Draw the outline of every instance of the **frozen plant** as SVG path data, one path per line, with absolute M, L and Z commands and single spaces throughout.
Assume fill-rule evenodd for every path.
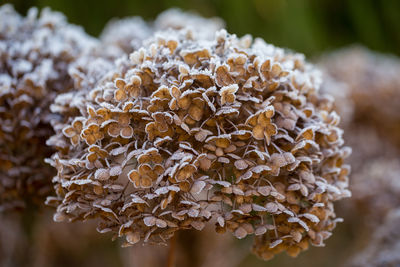
M 97 44 L 96 40 L 90 37 L 79 27 L 68 24 L 65 18 L 62 14 L 44 8 L 39 16 L 37 8 L 31 8 L 26 17 L 19 16 L 11 5 L 5 5 L 0 8 L 0 210 L 24 207 L 25 201 L 40 200 L 51 190 L 51 178 L 55 173 L 53 169 L 44 163 L 44 159 L 52 154 L 52 150 L 45 145 L 45 140 L 54 133 L 49 122 L 56 116 L 50 112 L 49 107 L 57 94 L 72 90 L 73 82 L 68 73 L 69 66 L 76 60 Z
M 333 202 L 351 195 L 348 186 L 349 166 L 342 161 L 350 154 L 350 149 L 343 146 L 342 131 L 338 126 L 340 119 L 326 98 L 320 95 L 321 76 L 319 71 L 304 61 L 303 55 L 288 53 L 259 39 L 253 41 L 248 35 L 240 39 L 221 29 L 213 39 L 197 38 L 191 30 L 183 29 L 179 31 L 168 30 L 157 33 L 128 58 L 122 58 L 115 67 L 96 83 L 87 94 L 78 94 L 71 96 L 75 103 L 71 111 L 62 95 L 57 98 L 57 105 L 67 107 L 60 112 L 65 120 L 55 125 L 56 135 L 48 141 L 58 149 L 49 162 L 58 170 L 53 182 L 57 196 L 46 199 L 48 204 L 57 206 L 55 221 L 69 221 L 99 219 L 99 232 L 111 232 L 126 239 L 125 246 L 140 242 L 165 243 L 176 231 L 193 228 L 201 231 L 207 222 L 215 223 L 216 231 L 220 233 L 228 231 L 241 240 L 250 234 L 255 236 L 253 252 L 267 260 L 283 250 L 293 257 L 310 245 L 322 246 L 340 218 L 336 218 Z

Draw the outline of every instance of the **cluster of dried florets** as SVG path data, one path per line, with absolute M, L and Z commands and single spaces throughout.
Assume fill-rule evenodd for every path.
M 214 220 L 217 232 L 231 231 L 238 239 L 255 234 L 254 252 L 266 260 L 284 249 L 290 255 L 294 256 L 312 244 L 321 247 L 338 220 L 334 212 L 333 202 L 351 194 L 347 191 L 349 167 L 342 162 L 351 150 L 343 146 L 342 131 L 337 126 L 340 117 L 332 110 L 331 99 L 319 95 L 320 73 L 304 61 L 303 55 L 287 53 L 258 39 L 253 43 L 249 36 L 239 39 L 223 30 L 217 33 L 215 39 L 196 38 L 191 31 L 185 29 L 180 31 L 166 31 L 157 34 L 127 59 L 121 59 L 112 72 L 108 72 L 87 94 L 72 94 L 73 104 L 67 102 L 68 96 L 61 95 L 53 107 L 65 117 L 55 124 L 56 135 L 48 142 L 59 150 L 52 157 L 51 163 L 58 171 L 54 180 L 57 197 L 48 198 L 48 203 L 58 205 L 55 220 L 86 220 L 92 218 L 100 218 L 99 231 L 126 237 L 126 246 L 140 241 L 163 243 L 180 229 L 202 229 L 207 221 Z
M 43 159 L 51 155 L 53 151 L 45 145 L 46 138 L 54 134 L 49 121 L 54 117 L 49 110 L 49 105 L 59 93 L 65 92 L 73 88 L 73 83 L 68 74 L 68 66 L 94 45 L 96 41 L 87 36 L 80 27 L 69 25 L 63 15 L 44 9 L 39 16 L 36 8 L 30 9 L 26 18 L 22 17 L 9 5 L 0 7 L 0 209 L 20 207 L 24 205 L 23 199 L 38 198 L 48 193 L 54 170 L 44 163 Z
M 320 63 L 333 78 L 340 82 L 346 83 L 348 88 L 342 92 L 348 95 L 354 104 L 354 116 L 353 123 L 373 126 L 383 136 L 387 137 L 394 142 L 400 147 L 400 114 L 398 106 L 400 102 L 400 61 L 397 57 L 380 55 L 362 47 L 351 47 L 333 53 L 323 58 Z M 329 92 L 334 92 L 334 89 Z

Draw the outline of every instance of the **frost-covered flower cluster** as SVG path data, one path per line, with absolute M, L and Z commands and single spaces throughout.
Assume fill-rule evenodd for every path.
M 55 135 L 47 142 L 58 150 L 49 161 L 58 170 L 54 180 L 57 197 L 48 198 L 48 204 L 57 205 L 56 221 L 100 219 L 98 231 L 126 237 L 126 246 L 140 242 L 165 243 L 177 230 L 194 228 L 201 231 L 207 222 L 214 223 L 217 232 L 231 231 L 238 239 L 251 235 L 255 236 L 253 251 L 265 260 L 284 250 L 293 257 L 311 245 L 322 246 L 340 218 L 336 218 L 333 205 L 334 201 L 350 196 L 348 185 L 349 166 L 342 161 L 350 154 L 350 148 L 343 147 L 342 130 L 337 126 L 340 118 L 332 109 L 332 99 L 324 97 L 319 93 L 321 78 L 319 71 L 304 61 L 303 55 L 288 53 L 257 38 L 254 42 L 248 35 L 240 39 L 224 30 L 218 31 L 214 38 L 203 38 L 184 28 L 180 30 L 166 30 L 156 33 L 128 57 L 123 57 L 103 75 L 86 82 L 90 72 L 83 69 L 80 82 L 90 86 L 90 90 L 73 92 L 59 96 L 52 107 L 63 119 L 54 121 Z
M 54 170 L 44 163 L 44 158 L 51 155 L 52 150 L 45 145 L 46 139 L 54 133 L 49 122 L 55 115 L 50 113 L 49 106 L 57 94 L 73 89 L 73 83 L 68 73 L 69 65 L 98 43 L 95 39 L 88 37 L 80 27 L 69 25 L 62 14 L 45 9 L 38 16 L 38 10 L 34 8 L 30 9 L 26 17 L 22 17 L 9 5 L 5 5 L 0 8 L 0 210 L 25 206 L 23 199 L 37 198 L 47 194 L 51 188 L 50 183 Z
M 239 239 L 254 235 L 253 252 L 267 260 L 283 250 L 293 257 L 311 245 L 322 246 L 339 220 L 332 205 L 335 201 L 349 196 L 348 183 L 349 166 L 343 162 L 351 150 L 343 146 L 342 131 L 338 126 L 340 119 L 334 110 L 333 98 L 320 92 L 322 81 L 320 72 L 305 61 L 303 55 L 290 53 L 249 36 L 239 38 L 222 30 L 223 22 L 218 19 L 206 19 L 194 14 L 171 10 L 162 13 L 154 22 L 148 23 L 137 17 L 111 22 L 98 40 L 89 36 L 79 27 L 68 24 L 63 15 L 45 9 L 40 13 L 33 7 L 25 18 L 16 13 L 10 5 L 4 5 L 0 12 L 0 209 L 23 207 L 25 200 L 40 200 L 49 193 L 52 176 L 56 196 L 47 197 L 47 204 L 57 207 L 55 221 L 69 221 L 97 219 L 99 232 L 110 232 L 125 239 L 126 247 L 141 241 L 147 243 L 165 243 L 177 231 L 185 229 L 203 230 L 207 223 L 214 224 L 217 233 L 230 232 Z M 339 86 L 334 82 L 323 84 L 323 89 Z

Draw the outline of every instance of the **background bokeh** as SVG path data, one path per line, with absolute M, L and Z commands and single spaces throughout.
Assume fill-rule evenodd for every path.
M 273 44 L 292 49 L 310 56 L 318 55 L 323 52 L 353 43 L 360 43 L 374 50 L 389 52 L 400 55 L 400 1 L 394 0 L 327 0 L 323 1 L 315 0 L 176 0 L 117 0 L 109 1 L 87 0 L 2 0 L 0 3 L 7 2 L 13 3 L 16 9 L 24 14 L 29 7 L 34 6 L 42 7 L 49 6 L 53 9 L 65 13 L 70 22 L 84 26 L 87 32 L 93 35 L 98 35 L 108 20 L 115 17 L 136 16 L 141 16 L 147 20 L 153 19 L 163 10 L 173 7 L 178 7 L 184 10 L 193 10 L 206 17 L 217 16 L 226 21 L 228 31 L 239 35 L 250 34 L 260 37 Z
M 267 42 L 303 53 L 312 58 L 316 58 L 325 53 L 355 43 L 360 44 L 376 51 L 400 55 L 400 1 L 396 0 L 325 0 L 189 0 L 116 0 L 110 1 L 88 0 L 16 0 L 8 1 L 0 0 L 0 4 L 12 3 L 18 12 L 25 14 L 32 5 L 40 8 L 48 6 L 65 14 L 71 23 L 82 25 L 89 34 L 97 36 L 110 18 L 120 18 L 128 16 L 140 16 L 150 21 L 164 10 L 173 7 L 194 11 L 205 17 L 220 17 L 225 21 L 228 31 L 240 36 L 249 33 L 254 36 L 264 38 Z M 1 224 L 3 236 L 0 236 L 10 247 L 9 259 L 2 262 L 9 266 L 140 266 L 158 266 L 157 261 L 141 265 L 137 260 L 146 257 L 163 259 L 166 252 L 165 248 L 153 248 L 152 253 L 139 247 L 120 249 L 118 242 L 111 242 L 109 236 L 96 233 L 93 226 L 54 224 L 51 218 L 51 209 L 38 215 L 33 212 L 25 214 L 15 220 L 23 222 L 17 225 L 9 218 Z M 232 261 L 244 266 L 339 266 L 347 261 L 348 257 L 358 250 L 367 221 L 363 218 L 357 218 L 357 213 L 339 203 L 338 216 L 345 217 L 345 223 L 339 224 L 333 235 L 327 242 L 327 248 L 311 248 L 294 260 L 283 254 L 278 256 L 271 261 L 263 262 L 248 252 L 252 240 L 234 241 L 225 237 L 216 237 L 212 233 L 200 237 L 194 233 L 182 234 L 179 240 L 181 244 L 181 251 L 192 251 L 182 261 L 196 261 L 200 254 L 210 258 L 211 266 L 224 266 L 216 263 L 222 256 L 226 264 Z

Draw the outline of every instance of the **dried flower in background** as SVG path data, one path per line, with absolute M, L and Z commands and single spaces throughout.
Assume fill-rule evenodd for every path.
M 346 142 L 353 148 L 353 153 L 349 158 L 349 162 L 352 167 L 352 176 L 350 182 L 350 187 L 352 191 L 352 198 L 348 201 L 344 202 L 339 205 L 339 211 L 351 228 L 353 237 L 349 245 L 354 253 L 370 244 L 373 237 L 378 227 L 382 225 L 385 217 L 400 205 L 400 169 L 399 152 L 393 144 L 379 136 L 374 128 L 354 123 L 349 123 L 345 131 Z
M 116 71 L 110 73 L 85 96 L 79 95 L 74 96 L 79 114 L 68 117 L 69 109 L 62 111 L 67 123 L 55 127 L 57 133 L 49 143 L 57 146 L 58 152 L 52 156 L 51 162 L 58 172 L 54 180 L 57 197 L 48 197 L 48 204 L 58 205 L 55 221 L 100 219 L 98 230 L 126 237 L 126 246 L 140 242 L 164 243 L 179 229 L 203 229 L 206 221 L 214 220 L 217 232 L 231 231 L 238 239 L 255 233 L 254 253 L 268 260 L 276 253 L 286 250 L 289 255 L 295 256 L 311 244 L 321 246 L 339 219 L 334 215 L 333 202 L 351 194 L 347 189 L 349 166 L 342 163 L 351 150 L 343 147 L 342 132 L 337 126 L 339 118 L 319 95 L 320 73 L 304 61 L 303 55 L 289 54 L 259 39 L 254 42 L 247 36 L 239 39 L 223 30 L 218 32 L 214 40 L 196 39 L 190 30 L 160 32 L 126 60 L 121 60 Z
M 320 63 L 333 78 L 348 85 L 348 94 L 354 103 L 354 123 L 369 125 L 377 129 L 379 134 L 384 137 L 389 139 L 400 148 L 400 111 L 399 107 L 400 99 L 400 59 L 393 56 L 382 55 L 371 51 L 365 48 L 356 46 L 340 50 L 321 58 Z
M 358 205 L 358 209 L 361 210 L 368 214 L 368 223 L 374 227 L 378 224 L 382 223 L 382 220 L 388 212 L 400 206 L 400 160 L 389 157 L 383 157 L 370 161 L 362 167 L 362 169 L 354 173 L 352 177 L 352 187 L 354 200 Z
M 352 169 L 352 178 L 350 184 L 352 191 L 352 199 L 340 205 L 341 214 L 352 226 L 352 232 L 354 236 L 349 245 L 357 255 L 349 265 L 354 266 L 393 266 L 397 263 L 393 257 L 398 251 L 397 245 L 388 240 L 387 246 L 382 244 L 393 230 L 389 223 L 395 222 L 390 217 L 395 214 L 400 202 L 400 166 L 398 145 L 400 144 L 400 120 L 398 104 L 400 100 L 400 80 L 398 74 L 400 70 L 400 62 L 397 58 L 380 55 L 361 47 L 351 47 L 329 54 L 321 59 L 320 63 L 334 80 L 345 85 L 341 87 L 336 87 L 326 84 L 323 89 L 334 96 L 337 103 L 349 103 L 339 105 L 335 108 L 344 120 L 345 136 L 348 143 L 353 149 L 353 153 L 349 159 Z M 364 252 L 356 253 L 361 247 Z
M 212 18 L 204 18 L 192 12 L 185 12 L 178 9 L 170 9 L 163 12 L 156 18 L 154 22 L 147 23 L 140 17 L 133 17 L 121 19 L 112 19 L 105 27 L 99 39 L 103 42 L 104 49 L 108 55 L 120 56 L 124 54 L 129 54 L 141 47 L 143 43 L 143 41 L 149 38 L 157 31 L 172 29 L 178 30 L 184 28 L 191 29 L 196 38 L 201 39 L 210 39 L 214 38 L 215 32 L 223 28 L 225 24 L 222 19 L 214 17 Z
M 400 266 L 400 231 L 399 227 L 400 221 L 400 209 L 397 208 L 391 211 L 385 218 L 383 223 L 374 231 L 372 239 L 369 241 L 369 245 L 362 251 L 354 256 L 354 258 L 345 266 L 351 266 L 355 267 L 362 266 L 381 267 L 386 266 Z
M 179 9 L 173 8 L 163 12 L 155 19 L 153 27 L 155 31 L 161 31 L 169 29 L 173 29 L 178 30 L 186 28 L 192 31 L 196 38 L 201 39 L 205 39 L 210 40 L 214 38 L 216 32 L 224 28 L 226 23 L 219 17 L 206 18 L 202 17 L 195 12 L 184 12 Z
M 46 139 L 54 133 L 49 123 L 55 116 L 49 112 L 49 106 L 58 93 L 65 92 L 73 87 L 72 79 L 68 75 L 69 65 L 91 48 L 95 46 L 97 42 L 85 34 L 80 27 L 69 25 L 62 14 L 44 9 L 38 17 L 38 11 L 35 7 L 29 10 L 27 17 L 22 17 L 9 5 L 0 6 L 0 210 L 25 207 L 25 199 L 29 201 L 43 198 L 51 189 L 51 178 L 55 174 L 54 170 L 44 163 L 43 159 L 51 155 L 52 150 L 45 145 Z
M 114 55 L 119 56 L 123 54 L 128 54 L 141 47 L 144 40 L 150 37 L 152 33 L 152 29 L 150 25 L 144 21 L 141 17 L 129 17 L 131 18 L 117 19 L 113 19 L 109 22 L 107 24 L 101 34 L 100 39 L 104 45 L 106 49 L 110 51 L 109 53 Z

